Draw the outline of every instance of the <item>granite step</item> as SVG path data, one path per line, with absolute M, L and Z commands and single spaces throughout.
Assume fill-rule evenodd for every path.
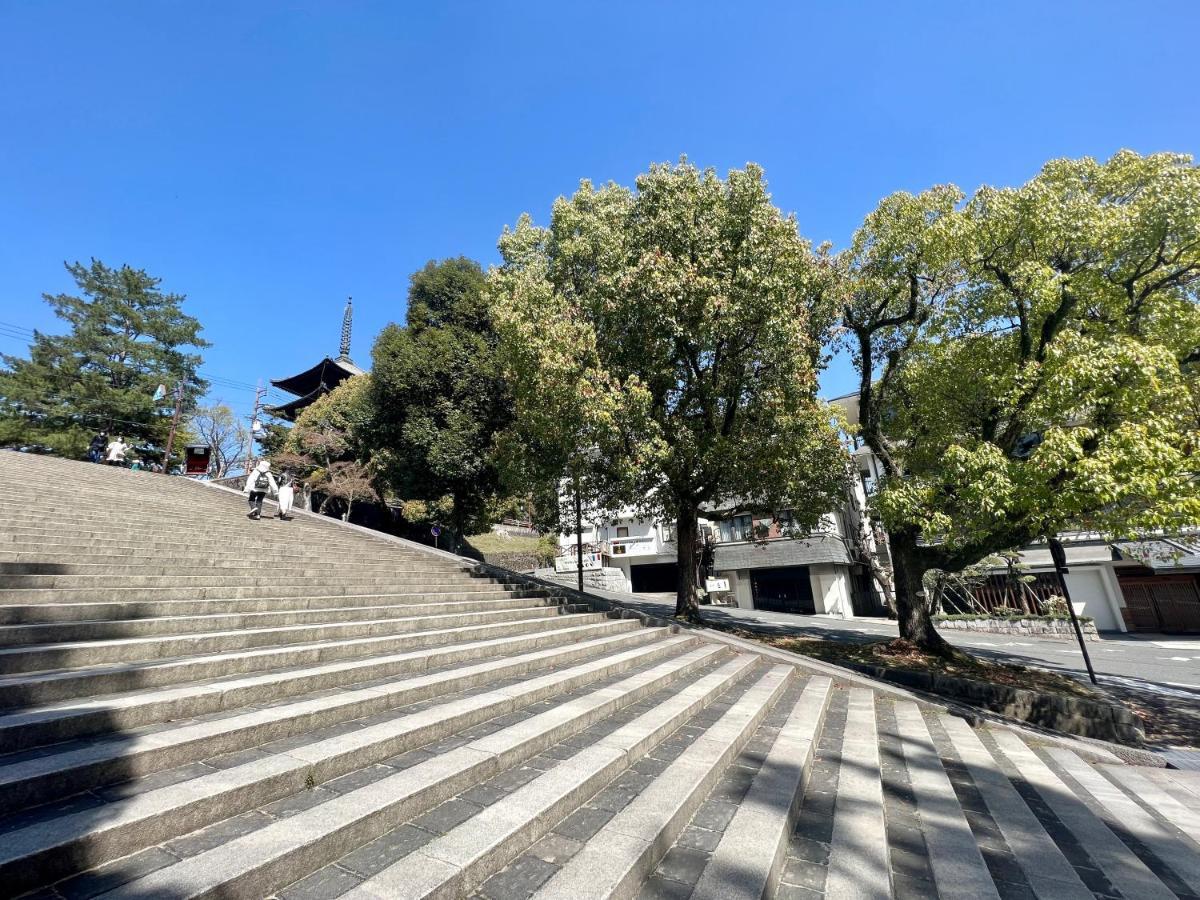
M 580 732 L 643 697 L 657 692 L 660 677 L 645 669 L 629 679 L 531 715 L 436 755 L 361 789 L 350 791 L 201 853 L 124 884 L 108 896 L 185 898 L 207 896 L 262 897 L 342 856 L 347 850 L 365 843 L 488 778 L 516 767 L 563 739 Z M 522 685 L 520 691 L 548 697 L 547 687 L 535 679 Z M 550 674 L 539 681 L 555 679 Z
M 1086 852 L 1092 863 L 1123 896 L 1149 900 L 1168 900 L 1177 896 L 1146 865 L 1037 754 L 1014 733 L 1006 730 L 995 729 L 991 733 L 999 751 L 1011 766 L 1020 782 L 1032 788 L 1071 836 Z
M 287 644 L 439 629 L 532 617 L 553 617 L 585 609 L 545 604 L 538 605 L 533 600 L 525 608 L 392 618 L 369 618 L 338 622 L 251 628 L 180 635 L 103 639 L 16 647 L 0 650 L 0 675 L 11 675 L 106 663 L 143 661 L 184 655 L 221 652 Z
M 794 676 L 794 669 L 788 665 L 770 667 L 727 713 L 695 740 L 633 801 L 601 828 L 570 860 L 533 895 L 538 900 L 569 897 L 581 900 L 589 898 L 634 898 L 646 877 L 651 873 L 729 763 L 738 754 Z
M 487 655 L 525 647 L 521 641 L 503 640 L 521 635 L 542 634 L 546 644 L 584 639 L 589 635 L 638 629 L 637 621 L 613 619 L 599 613 L 582 613 L 553 617 L 517 618 L 509 621 L 399 634 L 329 640 L 221 653 L 65 669 L 0 679 L 0 708 L 29 707 L 82 698 L 189 683 L 220 677 L 232 677 L 270 670 L 298 668 L 343 660 L 378 659 L 393 654 L 433 648 L 440 649 L 438 658 L 447 663 L 463 661 L 472 654 Z
M 411 603 L 392 604 L 381 598 L 374 602 L 342 606 L 309 605 L 299 609 L 280 608 L 253 612 L 236 612 L 139 618 L 91 619 L 82 621 L 36 622 L 14 625 L 0 625 L 0 646 L 12 647 L 118 638 L 178 635 L 269 627 L 361 621 L 529 608 L 535 606 L 558 606 L 558 601 L 552 598 L 519 596 L 512 597 L 454 600 L 415 604 Z
M 260 597 L 188 600 L 140 601 L 105 600 L 77 602 L 0 605 L 0 624 L 9 625 L 41 623 L 147 619 L 160 617 L 208 615 L 378 605 L 417 605 L 442 602 L 504 600 L 535 597 L 550 599 L 551 591 L 483 581 L 457 586 L 438 586 L 444 589 L 431 591 L 395 591 L 323 596 L 316 594 L 286 598 Z
M 607 787 L 726 688 L 748 674 L 754 661 L 742 656 L 680 690 L 665 701 L 593 743 L 467 821 L 363 882 L 343 896 L 357 900 L 400 896 L 420 900 L 465 897 L 547 833 L 553 825 Z
M 114 718 L 124 713 L 125 722 L 110 725 L 99 738 L 53 748 L 53 752 L 8 761 L 0 772 L 0 808 L 13 809 L 46 802 L 124 777 L 141 776 L 201 759 L 251 747 L 435 697 L 554 666 L 572 665 L 583 659 L 617 660 L 671 652 L 691 639 L 659 639 L 661 635 L 645 630 L 597 637 L 568 645 L 538 647 L 508 656 L 468 662 L 442 670 L 402 677 L 380 684 L 329 691 L 316 688 L 312 696 L 295 693 L 295 683 L 279 702 L 246 708 L 261 684 L 267 696 L 279 696 L 279 683 L 263 677 L 214 684 L 208 690 L 182 689 L 147 698 L 157 701 L 158 714 L 142 715 L 131 695 L 108 702 L 107 710 Z M 35 723 L 60 724 L 63 720 L 18 715 L 5 717 L 16 728 L 35 730 Z M 177 720 L 182 723 L 166 729 L 133 730 L 142 724 Z M 183 707 L 179 715 L 163 716 L 162 707 L 172 701 Z M 106 711 L 102 702 L 92 702 L 83 711 L 101 714 Z M 32 737 L 28 747 L 46 742 Z M 67 707 L 63 712 L 80 712 L 80 707 Z M 48 715 L 61 710 L 40 711 Z

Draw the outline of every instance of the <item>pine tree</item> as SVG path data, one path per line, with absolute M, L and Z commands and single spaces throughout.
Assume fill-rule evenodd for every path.
M 39 443 L 67 456 L 80 456 L 92 433 L 103 429 L 124 436 L 129 443 L 164 446 L 174 408 L 174 387 L 183 382 L 183 409 L 189 412 L 208 386 L 197 373 L 202 357 L 193 351 L 210 345 L 200 337 L 200 321 L 182 312 L 183 295 L 161 292 L 159 279 L 127 265 L 114 269 L 93 258 L 90 264 L 65 264 L 78 286 L 81 296 L 43 294 L 43 298 L 70 327 L 69 334 L 47 335 L 36 331 L 27 359 L 3 354 L 0 372 L 0 443 Z M 164 397 L 154 400 L 155 390 L 161 384 L 168 388 Z

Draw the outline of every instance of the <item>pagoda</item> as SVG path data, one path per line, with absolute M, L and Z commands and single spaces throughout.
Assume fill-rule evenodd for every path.
M 294 422 L 302 410 L 349 378 L 366 373 L 354 364 L 349 355 L 351 339 L 352 317 L 352 298 L 348 298 L 344 313 L 341 334 L 340 352 L 336 358 L 325 357 L 309 369 L 290 377 L 271 381 L 272 385 L 289 394 L 295 395 L 296 399 L 277 406 L 266 407 L 266 412 L 279 418 Z

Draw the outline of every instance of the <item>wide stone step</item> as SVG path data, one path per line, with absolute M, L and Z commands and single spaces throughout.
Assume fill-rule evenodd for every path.
M 368 555 L 358 561 L 342 559 L 340 553 L 336 558 L 316 560 L 312 555 L 298 555 L 285 559 L 274 557 L 254 561 L 215 559 L 200 554 L 190 557 L 174 555 L 168 558 L 115 559 L 110 555 L 91 555 L 74 553 L 61 555 L 56 561 L 41 553 L 37 559 L 7 562 L 0 553 L 0 583 L 13 576 L 55 575 L 59 576 L 170 575 L 188 576 L 195 575 L 227 574 L 233 577 L 261 577 L 268 574 L 289 572 L 301 577 L 319 577 L 323 575 L 364 573 L 381 574 L 416 573 L 434 571 L 461 572 L 462 566 L 431 567 L 417 561 L 399 562 L 381 561 L 377 555 Z
M 1091 862 L 1124 896 L 1162 900 L 1176 896 L 1140 858 L 1087 805 L 1034 751 L 1012 732 L 997 729 L 991 732 L 999 749 L 1023 782 L 1033 789 L 1080 846 L 1084 848 Z
M 545 646 L 638 628 L 636 620 L 617 620 L 600 613 L 580 613 L 551 618 L 541 617 L 400 634 L 307 643 L 142 662 L 90 666 L 0 679 L 0 708 L 26 707 L 59 702 L 67 699 L 142 690 L 221 677 L 231 678 L 256 672 L 331 663 L 339 660 L 368 659 L 368 667 L 386 671 L 388 655 L 427 648 L 443 648 L 437 657 L 444 665 L 527 647 L 523 642 L 498 640 L 518 635 L 542 633 Z M 342 683 L 327 671 L 321 674 L 322 683 Z M 349 667 L 347 678 L 358 677 L 356 667 Z M 418 660 L 414 664 L 419 668 L 426 664 Z
M 1092 801 L 1089 805 L 1114 832 L 1126 834 L 1142 845 L 1151 849 L 1155 856 L 1169 868 L 1187 893 L 1200 897 L 1200 856 L 1195 845 L 1174 825 L 1161 820 L 1143 807 L 1133 798 L 1069 748 L 1048 748 L 1047 753 Z M 1175 893 L 1181 893 L 1177 885 Z
M 786 689 L 794 671 L 790 666 L 776 666 L 768 670 L 716 723 L 694 740 L 647 788 L 603 826 L 533 897 L 543 899 L 568 897 L 576 898 L 633 897 L 733 758 L 739 754 L 769 710 Z
M 268 562 L 292 562 L 305 564 L 360 562 L 377 565 L 391 565 L 399 568 L 416 567 L 429 571 L 457 571 L 472 562 L 438 556 L 426 562 L 405 551 L 393 551 L 389 546 L 377 551 L 362 548 L 338 548 L 337 553 L 329 554 L 323 546 L 308 546 L 304 542 L 292 541 L 263 552 L 258 545 L 247 545 L 236 551 L 234 545 L 206 546 L 175 542 L 161 542 L 156 547 L 149 543 L 108 542 L 14 541 L 0 544 L 0 560 L 6 564 L 29 563 L 50 565 L 75 562 L 97 564 L 162 565 L 164 560 L 179 564 L 248 567 Z
M 526 716 L 507 716 L 495 721 L 500 726 L 467 731 L 474 739 L 426 757 L 422 762 L 316 805 L 122 885 L 112 896 L 141 897 L 262 897 L 341 856 L 345 851 L 379 837 L 397 825 L 490 778 L 512 770 L 558 743 L 617 713 L 675 681 L 662 668 L 641 670 L 628 678 L 538 711 L 536 707 Z M 560 675 L 550 674 L 510 689 L 524 698 L 542 699 L 563 693 Z M 714 648 L 704 648 L 704 656 L 688 660 L 691 669 L 712 658 Z M 318 783 L 325 778 L 320 763 L 314 766 Z
M 751 670 L 752 660 L 743 656 L 706 675 L 629 722 L 606 735 L 475 816 L 363 882 L 343 897 L 355 898 L 403 897 L 423 900 L 469 896 L 484 881 L 541 838 L 562 819 L 610 785 L 660 743 Z
M 873 691 L 855 688 L 850 692 L 839 763 L 837 791 L 825 891 L 830 898 L 855 897 L 872 900 L 892 897 L 892 893 L 880 766 L 879 744 Z
M 1134 768 L 1130 766 L 1102 765 L 1100 769 L 1133 796 L 1141 799 L 1161 814 L 1168 823 L 1190 839 L 1196 847 L 1200 849 L 1200 796 L 1186 790 L 1172 790 L 1176 785 L 1169 781 L 1165 784 L 1155 776 L 1165 776 L 1170 780 L 1170 775 L 1164 771 Z
M 470 584 L 475 578 L 467 572 L 430 573 L 426 572 L 359 571 L 352 574 L 326 570 L 314 575 L 306 575 L 290 570 L 266 573 L 260 571 L 245 575 L 224 571 L 190 575 L 179 573 L 158 574 L 72 575 L 60 574 L 0 575 L 1 593 L 19 590 L 89 591 L 99 593 L 117 588 L 123 591 L 145 588 L 173 588 L 188 590 L 234 585 L 241 587 L 291 587 L 309 584 L 347 583 L 385 585 L 415 583 Z
M 811 679 L 776 736 L 704 870 L 692 894 L 693 900 L 754 900 L 774 896 L 778 887 L 804 786 L 811 767 L 813 753 L 830 697 L 830 679 L 816 676 Z
M 212 529 L 217 526 L 228 540 L 229 546 L 253 546 L 282 547 L 292 543 L 315 544 L 323 540 L 336 547 L 363 547 L 358 538 L 299 523 L 300 519 L 284 522 L 264 516 L 255 522 L 240 512 L 235 514 L 234 525 L 219 520 L 190 518 L 179 525 L 149 524 L 143 527 L 133 527 L 112 522 L 90 526 L 69 521 L 23 525 L 12 521 L 6 522 L 3 534 L 10 542 L 46 540 L 60 542 L 100 542 L 142 544 L 181 543 L 188 546 L 218 547 L 221 543 L 216 540 Z M 403 552 L 398 545 L 379 539 L 368 539 L 367 546 L 379 543 Z
M 220 652 L 249 648 L 374 635 L 430 630 L 540 616 L 551 617 L 578 610 L 569 607 L 532 606 L 519 609 L 395 618 L 378 618 L 322 624 L 307 624 L 180 635 L 86 641 L 18 647 L 0 650 L 0 674 L 7 675 L 106 663 L 139 661 L 192 654 Z
M 143 776 L 212 757 L 294 737 L 443 696 L 558 667 L 598 670 L 636 660 L 648 661 L 673 654 L 690 640 L 642 632 L 598 636 L 571 646 L 536 647 L 527 652 L 465 664 L 439 672 L 394 679 L 383 685 L 296 697 L 261 708 L 244 708 L 230 700 L 234 714 L 205 714 L 166 729 L 125 729 L 109 739 L 65 743 L 52 748 L 54 752 L 25 759 L 17 758 L 0 772 L 0 808 L 15 809 L 43 804 L 91 788 Z M 349 728 L 344 734 L 352 736 L 357 729 Z
M 409 603 L 391 604 L 384 602 L 337 607 L 315 606 L 303 609 L 277 609 L 259 612 L 240 612 L 197 615 L 186 615 L 133 619 L 117 619 L 42 623 L 0 626 L 0 646 L 14 647 L 61 642 L 73 642 L 114 638 L 179 635 L 240 629 L 373 620 L 528 608 L 537 605 L 557 605 L 557 600 L 532 597 L 508 597 L 499 599 L 455 600 L 418 604 Z
M 418 634 L 410 647 L 402 647 L 392 654 L 334 661 L 280 671 L 225 677 L 206 682 L 33 707 L 0 716 L 0 746 L 11 750 L 57 742 L 78 736 L 139 727 L 175 719 L 233 709 L 245 704 L 273 702 L 301 692 L 332 689 L 412 673 L 434 667 L 470 663 L 508 653 L 525 653 L 584 642 L 590 647 L 607 646 L 596 641 L 612 640 L 636 643 L 649 640 L 634 623 L 589 614 L 556 620 L 559 628 L 530 629 L 530 622 L 514 623 L 512 632 L 474 634 L 461 629 L 452 636 L 464 642 L 448 644 L 446 633 L 431 635 L 442 642 L 423 648 Z
M 387 604 L 394 605 L 471 600 L 476 601 L 549 596 L 549 591 L 480 581 L 476 583 L 428 592 L 389 592 L 327 596 L 232 598 L 204 600 L 130 601 L 109 601 L 0 605 L 0 624 L 30 624 L 38 622 L 74 622 L 116 619 L 120 620 L 242 612 L 246 613 Z
M 940 720 L 945 731 L 1008 846 L 1012 851 L 1037 896 L 1060 898 L 1064 900 L 1093 900 L 1094 896 L 1012 783 L 996 765 L 995 761 L 975 731 L 964 721 L 956 717 L 943 715 Z
M 0 605 L 110 601 L 117 599 L 131 601 L 156 601 L 261 598 L 276 598 L 282 600 L 298 597 L 378 593 L 393 591 L 424 592 L 453 589 L 459 586 L 481 583 L 481 579 L 468 577 L 446 577 L 431 575 L 411 579 L 401 578 L 388 579 L 382 584 L 376 579 L 341 580 L 317 583 L 301 580 L 297 583 L 249 585 L 234 582 L 207 586 L 183 587 L 175 586 L 115 588 L 30 588 L 0 589 Z M 486 583 L 503 584 L 501 579 L 488 579 Z

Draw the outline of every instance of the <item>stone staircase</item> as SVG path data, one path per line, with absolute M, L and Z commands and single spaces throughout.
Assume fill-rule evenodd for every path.
M 0 896 L 222 898 L 575 898 L 1164 897 L 1200 896 L 1200 776 L 1132 766 L 1083 744 L 1032 742 L 1004 727 L 973 728 L 945 711 L 721 642 L 568 604 L 552 592 L 476 575 L 469 563 L 309 517 L 251 522 L 237 496 L 183 480 L 2 451 L 0 474 Z

